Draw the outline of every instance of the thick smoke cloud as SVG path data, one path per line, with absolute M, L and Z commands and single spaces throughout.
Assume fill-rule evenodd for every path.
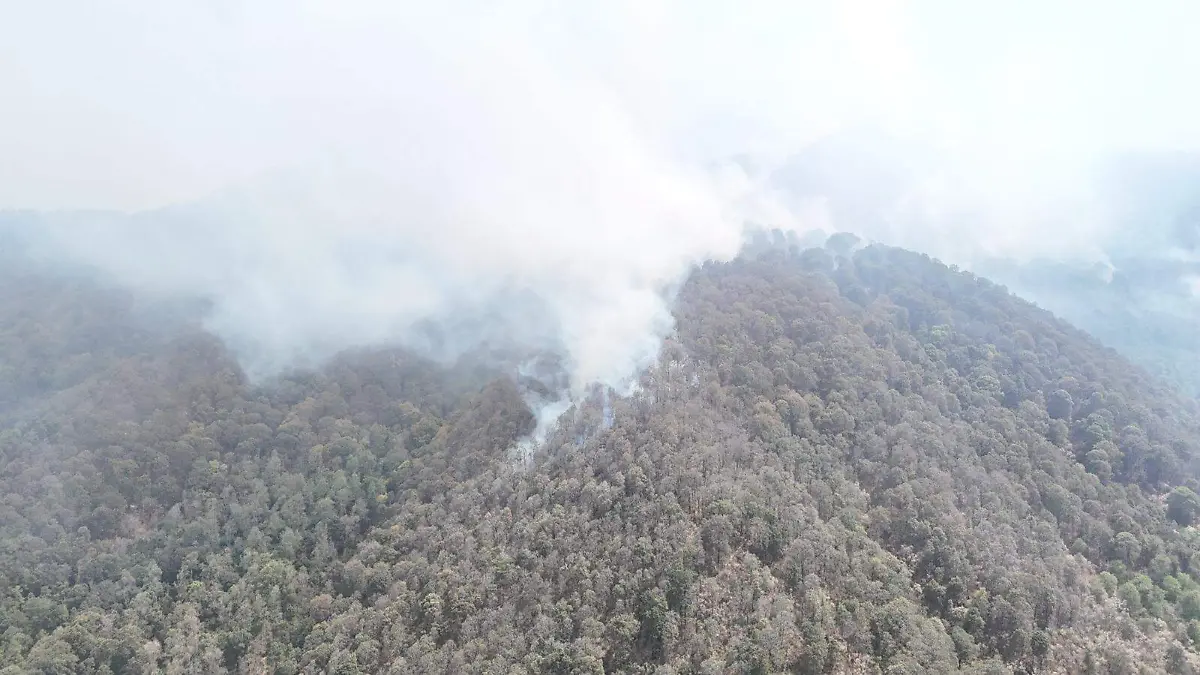
M 482 4 L 446 9 L 354 3 L 334 6 L 239 6 L 178 44 L 152 43 L 172 55 L 200 46 L 200 64 L 190 80 L 162 85 L 193 95 L 202 112 L 227 118 L 239 131 L 267 134 L 249 153 L 235 145 L 241 133 L 217 138 L 223 147 L 200 152 L 228 151 L 264 169 L 201 201 L 126 218 L 85 218 L 53 230 L 57 245 L 139 287 L 205 295 L 215 301 L 210 326 L 249 356 L 247 367 L 265 372 L 347 347 L 398 339 L 416 340 L 415 326 L 491 310 L 526 339 L 564 350 L 575 390 L 593 381 L 618 386 L 655 355 L 658 339 L 671 328 L 665 296 L 695 262 L 735 254 L 741 233 L 727 193 L 707 176 L 689 173 L 646 138 L 609 90 L 555 69 L 533 33 L 534 14 L 499 12 Z M 444 330 L 429 346 L 443 351 L 461 344 L 464 331 Z M 234 104 L 246 104 L 244 122 Z M 218 92 L 195 91 L 207 84 Z
M 1114 150 L 1195 149 L 1200 96 L 1179 86 L 1200 62 L 1183 29 L 1200 16 L 1193 3 L 1165 1 L 1140 10 L 1124 4 L 1016 2 L 990 9 L 956 3 L 853 0 L 845 3 L 611 2 L 340 2 L 215 0 L 205 3 L 4 1 L 0 31 L 0 207 L 43 209 L 107 208 L 138 212 L 50 218 L 40 231 L 44 245 L 146 290 L 211 297 L 210 326 L 238 349 L 249 368 L 266 374 L 353 346 L 399 340 L 448 353 L 496 335 L 563 354 L 576 392 L 592 381 L 619 386 L 652 358 L 670 325 L 669 294 L 696 262 L 735 255 L 746 220 L 793 228 L 843 228 L 966 263 L 988 256 L 1102 258 L 1119 222 L 1092 173 L 1097 159 Z M 814 162 L 806 153 L 859 127 L 882 130 L 865 157 L 841 146 Z

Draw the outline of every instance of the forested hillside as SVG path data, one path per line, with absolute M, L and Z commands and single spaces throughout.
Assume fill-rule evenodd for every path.
M 1038 304 L 1060 314 L 1149 371 L 1176 386 L 1187 395 L 1200 396 L 1200 343 L 1195 339 L 1200 332 L 1200 298 L 1191 284 L 1200 277 L 1200 262 L 1187 259 L 1173 259 L 1168 255 L 1143 254 L 1111 257 L 1112 268 L 1102 265 L 1084 266 L 1046 260 L 1019 263 L 1009 260 L 992 260 L 978 265 L 985 275 L 1000 280 L 1021 296 L 1035 299 Z M 1129 231 L 1138 231 L 1138 226 L 1130 224 Z M 1194 256 L 1190 252 L 1178 255 Z
M 480 356 L 444 367 L 395 348 L 346 354 L 322 369 L 249 384 L 223 344 L 185 321 L 154 322 L 152 311 L 127 293 L 25 269 L 0 274 L 0 673 L 950 673 L 1191 673 L 1200 663 L 1200 504 L 1196 468 L 1200 431 L 1198 407 L 1080 332 L 985 280 L 902 250 L 873 246 L 853 253 L 783 243 L 694 273 L 676 300 L 677 329 L 635 396 L 582 401 L 532 456 L 513 451 L 534 426 L 524 382 Z
M 770 172 L 769 183 L 800 205 L 815 198 L 828 208 L 832 223 L 879 241 L 924 249 L 938 246 L 979 273 L 1082 328 L 1129 359 L 1192 396 L 1200 396 L 1200 230 L 1200 153 L 1171 151 L 1114 153 L 1097 157 L 1089 169 L 1077 177 L 1087 188 L 1086 208 L 1076 205 L 1017 228 L 1025 233 L 1051 231 L 1082 233 L 1086 245 L 1071 241 L 1067 250 L 1039 249 L 1037 239 L 1014 238 L 1023 245 L 1003 251 L 972 247 L 974 232 L 994 227 L 979 220 L 995 209 L 983 203 L 970 204 L 968 188 L 947 191 L 968 201 L 952 207 L 936 194 L 925 195 L 924 186 L 955 182 L 964 172 L 949 155 L 898 138 L 875 128 L 842 131 L 811 143 Z M 1022 202 L 1015 189 L 1010 197 L 1019 211 Z M 964 236 L 943 237 L 946 232 Z

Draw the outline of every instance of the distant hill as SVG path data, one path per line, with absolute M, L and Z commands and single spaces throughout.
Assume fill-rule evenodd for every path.
M 777 232 L 759 239 L 740 259 L 698 269 L 677 296 L 675 333 L 633 397 L 597 395 L 576 403 L 539 447 L 519 445 L 535 424 L 520 377 L 479 355 L 445 367 L 390 347 L 345 354 L 321 368 L 250 385 L 225 345 L 189 322 L 147 324 L 136 294 L 33 267 L 0 273 L 0 347 L 0 592 L 0 673 L 406 673 L 461 672 L 548 673 L 1194 673 L 1200 641 L 1199 412 L 1196 405 L 1084 333 L 985 280 L 908 251 L 836 239 L 817 249 Z

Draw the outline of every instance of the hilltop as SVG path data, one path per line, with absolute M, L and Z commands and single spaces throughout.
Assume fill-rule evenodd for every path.
M 535 426 L 526 383 L 485 358 L 440 365 L 395 347 L 344 354 L 323 367 L 251 383 L 228 348 L 191 320 L 160 321 L 131 293 L 29 269 L 4 271 L 0 321 L 0 653 L 1 673 L 237 672 L 820 673 L 1193 672 L 1200 637 L 1199 414 L 1196 404 L 1087 335 L 993 283 L 912 252 L 879 246 L 804 248 L 780 235 L 729 263 L 711 263 L 694 272 L 675 300 L 676 329 L 631 396 L 578 401 L 532 456 L 512 452 Z

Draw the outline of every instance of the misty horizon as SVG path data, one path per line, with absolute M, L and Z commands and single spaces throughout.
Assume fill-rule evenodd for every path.
M 0 110 L 0 210 L 31 212 L 43 256 L 100 270 L 118 283 L 153 294 L 203 297 L 213 303 L 205 326 L 237 347 L 248 371 L 266 373 L 321 360 L 343 349 L 397 341 L 451 354 L 488 340 L 506 339 L 563 354 L 575 393 L 596 382 L 623 389 L 653 360 L 672 325 L 670 296 L 699 262 L 730 259 L 741 250 L 748 225 L 801 233 L 848 231 L 982 271 L 1010 269 L 996 261 L 1061 261 L 1110 276 L 1118 251 L 1151 260 L 1196 256 L 1193 208 L 1200 99 L 1180 86 L 1200 54 L 1182 29 L 1200 10 L 1183 2 L 1160 2 L 1142 10 L 1078 3 L 967 9 L 934 2 L 855 1 L 831 7 L 766 3 L 744 12 L 731 3 L 612 3 L 566 7 L 533 1 L 486 5 L 465 0 L 435 7 L 417 3 L 242 3 L 231 0 L 188 9 L 132 4 L 69 9 L 54 2 L 14 6 L 0 32 L 0 83 L 11 103 Z M 1170 281 L 1169 311 L 1194 315 L 1195 272 L 1183 265 Z M 420 333 L 430 323 L 460 326 L 436 346 Z M 1178 189 L 1153 176 L 1173 156 Z M 1015 287 L 1033 300 L 1054 300 L 1042 287 Z

